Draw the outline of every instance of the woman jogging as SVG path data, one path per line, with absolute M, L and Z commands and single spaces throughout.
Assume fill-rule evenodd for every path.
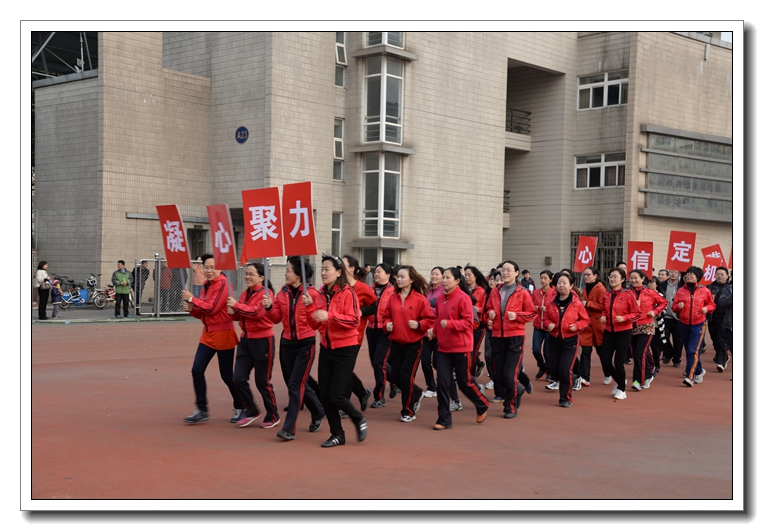
M 706 318 L 707 314 L 714 311 L 716 307 L 713 297 L 709 289 L 697 282 L 703 275 L 703 271 L 694 265 L 686 270 L 684 277 L 684 285 L 678 288 L 673 302 L 672 309 L 680 319 L 680 331 L 686 351 L 686 366 L 683 383 L 689 387 L 701 383 L 706 372 L 702 367 L 700 357 L 703 340 L 706 334 L 707 324 Z
M 426 288 L 426 282 L 418 273 L 413 266 L 401 265 L 396 276 L 396 289 L 382 313 L 383 326 L 390 335 L 391 345 L 388 361 L 390 365 L 390 381 L 400 389 L 402 399 L 401 422 L 409 423 L 417 419 L 415 414 L 418 410 L 424 393 L 414 382 L 420 359 L 423 338 L 434 322 L 434 317 L 427 300 L 424 295 Z
M 344 264 L 337 256 L 324 256 L 322 258 L 321 275 L 323 285 L 315 299 L 309 296 L 305 297 L 308 313 L 308 320 L 312 327 L 320 331 L 321 339 L 318 373 L 321 398 L 331 430 L 331 437 L 321 444 L 322 447 L 333 447 L 345 444 L 345 434 L 342 426 L 339 410 L 345 411 L 356 426 L 358 441 L 362 442 L 367 436 L 366 418 L 353 406 L 348 397 L 352 388 L 352 377 L 358 351 L 357 344 L 357 330 L 360 320 L 360 312 L 357 298 L 354 291 L 348 284 Z
M 604 324 L 600 322 L 603 295 L 607 290 L 600 276 L 598 269 L 594 267 L 588 267 L 583 270 L 584 288 L 580 297 L 581 301 L 584 306 L 589 317 L 590 325 L 579 333 L 579 339 L 581 346 L 579 369 L 579 374 L 582 386 L 589 387 L 591 379 L 591 358 L 593 347 L 599 352 L 602 342 L 604 330 Z
M 227 310 L 226 302 L 229 291 L 228 279 L 223 275 L 221 270 L 216 269 L 213 255 L 205 254 L 201 257 L 206 281 L 200 297 L 195 297 L 185 289 L 181 292 L 184 311 L 189 312 L 191 316 L 201 320 L 204 326 L 192 367 L 192 374 L 197 410 L 183 420 L 189 424 L 207 421 L 209 417 L 204 372 L 212 359 L 217 353 L 220 376 L 228 388 L 233 400 L 233 415 L 229 422 L 236 423 L 242 418 L 245 403 L 233 383 L 233 371 L 234 351 L 238 342 L 233 321 Z
M 263 304 L 264 297 L 272 300 L 273 296 L 272 286 L 264 287 L 264 265 L 259 263 L 249 263 L 245 271 L 245 281 L 247 288 L 241 295 L 238 301 L 232 297 L 227 299 L 228 312 L 240 325 L 242 331 L 236 357 L 233 380 L 246 405 L 246 409 L 241 419 L 237 422 L 237 426 L 242 428 L 250 425 L 262 415 L 255 403 L 248 381 L 250 373 L 254 370 L 255 384 L 262 397 L 266 413 L 264 420 L 261 424 L 261 428 L 272 428 L 280 424 L 280 420 L 275 395 L 271 381 L 275 352 L 273 325 Z
M 314 299 L 318 297 L 318 291 L 307 282 L 313 275 L 313 266 L 309 263 L 304 263 L 306 279 L 302 279 L 302 269 L 300 256 L 288 257 L 284 277 L 285 283 L 274 299 L 266 297 L 262 300 L 268 317 L 274 324 L 281 322 L 283 327 L 279 348 L 279 357 L 282 374 L 288 389 L 289 400 L 285 422 L 277 436 L 283 440 L 290 441 L 295 439 L 297 417 L 303 401 L 312 416 L 308 432 L 315 432 L 321 427 L 325 412 L 316 393 L 308 383 L 311 378 L 310 373 L 314 362 L 316 337 L 315 330 L 309 325 L 305 293 Z
M 634 325 L 631 341 L 631 345 L 634 359 L 632 388 L 638 391 L 649 388 L 654 375 L 655 367 L 650 349 L 651 344 L 655 334 L 655 316 L 663 311 L 667 305 L 667 301 L 654 290 L 644 285 L 647 280 L 647 276 L 643 271 L 636 269 L 630 272 L 630 281 L 639 309 L 639 316 Z
M 433 337 L 432 339 L 426 335 L 423 340 L 423 344 L 421 358 L 421 366 L 427 388 L 424 394 L 425 399 L 437 396 L 437 385 L 433 369 L 434 355 L 437 350 L 437 339 Z M 438 296 L 443 293 L 443 287 L 442 282 L 445 269 L 439 266 L 437 266 L 431 269 L 430 278 L 430 282 L 425 296 L 428 300 L 432 312 L 434 317 L 435 308 Z
M 480 270 L 474 266 L 468 265 L 465 269 L 464 277 L 467 288 L 467 292 L 472 295 L 476 302 L 474 306 L 477 320 L 477 327 L 473 331 L 473 340 L 472 367 L 470 367 L 470 372 L 476 379 L 481 376 L 486 366 L 485 362 L 480 360 L 480 347 L 484 339 L 486 327 L 482 319 L 483 310 L 486 300 L 486 296 L 490 289 L 488 282 Z
M 354 290 L 358 299 L 361 315 L 358 330 L 358 348 L 359 352 L 364 338 L 364 334 L 369 314 L 373 313 L 374 309 L 373 305 L 377 298 L 373 290 L 363 281 L 366 275 L 357 259 L 351 255 L 344 255 L 342 259 L 346 270 L 348 283 Z M 356 395 L 359 400 L 362 412 L 367 409 L 368 401 L 372 394 L 372 390 L 365 387 L 354 371 L 353 376 L 353 381 L 352 394 Z
M 373 312 L 369 314 L 366 333 L 371 364 L 374 372 L 375 384 L 373 391 L 374 400 L 370 407 L 375 408 L 380 408 L 386 405 L 384 394 L 387 378 L 387 359 L 389 354 L 390 342 L 389 335 L 384 329 L 381 322 L 381 314 L 394 290 L 394 286 L 390 281 L 392 274 L 392 267 L 385 263 L 379 263 L 374 270 L 374 290 L 377 300 L 372 307 Z M 391 385 L 390 398 L 394 398 L 398 391 Z
M 615 382 L 612 393 L 615 399 L 621 400 L 626 398 L 625 388 L 626 382 L 626 375 L 624 365 L 629 353 L 633 324 L 639 316 L 639 311 L 633 291 L 623 289 L 623 284 L 626 279 L 624 271 L 618 268 L 612 268 L 608 277 L 611 290 L 603 294 L 603 307 L 599 321 L 605 325 L 602 346 L 598 351 L 605 376 L 604 385 L 608 384 L 615 378 Z
M 533 327 L 532 352 L 538 367 L 538 371 L 535 376 L 535 380 L 539 380 L 549 373 L 547 362 L 547 356 L 549 331 L 544 328 L 543 322 L 547 307 L 556 295 L 556 287 L 551 285 L 553 274 L 550 270 L 542 270 L 539 276 L 541 288 L 536 290 L 531 294 L 534 307 L 537 313 L 533 321 Z M 551 375 L 547 379 L 552 380 Z

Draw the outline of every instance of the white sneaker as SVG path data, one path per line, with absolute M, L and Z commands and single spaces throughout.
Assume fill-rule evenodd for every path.
M 573 387 L 573 391 L 578 391 L 581 389 L 582 385 L 582 380 L 579 376 L 574 382 Z
M 612 377 L 610 376 L 606 376 L 604 379 L 603 384 L 606 385 L 610 384 L 612 381 Z
M 650 386 L 653 379 L 653 377 L 649 377 L 642 386 L 642 389 L 648 389 Z
M 638 381 L 636 380 L 635 380 L 632 385 L 632 389 L 634 389 L 638 391 L 642 389 L 642 387 Z
M 452 412 L 457 411 L 461 411 L 464 409 L 463 408 L 462 404 L 458 401 L 452 401 L 450 405 L 450 411 Z
M 702 369 L 702 372 L 694 377 L 693 382 L 696 384 L 702 383 L 703 382 L 703 378 L 706 373 L 706 369 Z
M 485 386 L 482 384 L 478 383 L 478 387 L 481 393 L 483 393 L 485 389 Z
M 617 383 L 615 383 L 611 393 L 614 397 L 618 391 L 618 387 Z
M 489 390 L 494 388 L 494 382 L 491 380 L 489 380 L 489 381 L 485 386 L 486 389 L 490 389 Z
M 625 391 L 616 390 L 618 391 L 614 394 L 614 398 L 620 400 L 622 400 L 626 398 L 626 394 Z
M 423 395 L 426 398 L 430 398 L 438 396 L 436 391 L 426 390 Z
M 589 387 L 591 385 L 589 381 L 585 379 L 582 378 L 581 381 L 582 386 Z
M 404 415 L 406 416 L 402 416 L 400 420 L 402 422 L 409 423 L 414 421 L 415 419 L 416 421 L 416 415 L 412 416 Z
M 544 387 L 548 390 L 558 390 L 559 388 L 559 384 L 557 381 L 553 381 L 548 384 Z

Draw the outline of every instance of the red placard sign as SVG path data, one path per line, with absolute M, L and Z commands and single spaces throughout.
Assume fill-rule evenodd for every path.
M 728 268 L 731 269 L 732 269 L 732 248 L 731 246 L 729 257 L 729 264 Z
M 242 190 L 245 238 L 244 239 L 243 254 L 246 259 L 259 258 L 274 256 L 283 256 L 282 229 L 282 223 L 278 187 L 248 190 Z
M 627 260 L 630 270 L 637 269 L 643 271 L 651 279 L 653 275 L 652 271 L 653 255 L 653 242 L 635 241 L 629 241 L 627 247 Z
M 722 266 L 723 259 L 720 257 L 706 257 L 703 268 L 703 277 L 699 279 L 699 283 L 706 286 L 714 282 L 715 278 L 716 271 L 718 267 Z
M 721 266 L 728 267 L 724 259 L 720 244 L 717 244 L 701 249 L 705 262 L 709 259 L 721 259 Z
M 582 272 L 585 268 L 593 266 L 597 242 L 597 237 L 587 236 L 580 236 L 579 239 L 573 271 L 576 272 Z
M 186 232 L 176 204 L 170 205 L 157 205 L 156 207 L 160 221 L 167 263 L 168 268 L 191 268 L 189 250 L 186 239 Z
M 207 210 L 209 219 L 210 229 L 212 233 L 213 253 L 215 263 L 217 268 L 221 270 L 235 270 L 237 267 L 237 257 L 236 248 L 229 208 L 227 204 L 220 204 L 216 205 L 208 205 Z
M 287 184 L 283 186 L 283 195 L 282 210 L 284 214 L 284 247 L 287 255 L 317 255 L 317 247 L 312 207 L 312 191 L 311 182 L 303 182 L 301 183 Z
M 696 237 L 696 233 L 692 232 L 671 231 L 669 241 L 666 265 L 666 269 L 679 271 L 683 273 L 689 267 L 693 265 L 694 248 Z

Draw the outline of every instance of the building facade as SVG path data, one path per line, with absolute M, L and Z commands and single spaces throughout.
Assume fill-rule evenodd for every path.
M 495 32 L 103 33 L 98 34 L 98 70 L 90 75 L 35 83 L 37 245 L 40 258 L 54 264 L 53 271 L 76 278 L 91 272 L 110 274 L 119 258 L 131 263 L 163 251 L 155 204 L 178 203 L 194 255 L 211 249 L 206 204 L 227 203 L 231 208 L 239 250 L 246 234 L 240 191 L 309 180 L 313 182 L 314 212 L 319 252 L 357 255 L 362 263 L 410 263 L 425 273 L 433 266 L 474 264 L 486 272 L 506 258 L 533 272 L 570 267 L 578 235 L 599 235 L 598 266 L 609 267 L 625 257 L 627 240 L 654 241 L 656 271 L 665 262 L 670 229 L 697 232 L 695 265 L 703 266 L 699 248 L 718 243 L 727 254 L 732 241 L 732 45 L 705 33 L 579 32 Z M 246 142 L 236 141 L 240 126 L 248 130 Z

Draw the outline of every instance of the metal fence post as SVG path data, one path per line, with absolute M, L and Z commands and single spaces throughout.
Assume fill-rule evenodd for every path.
M 161 261 L 159 258 L 159 254 L 155 252 L 155 277 L 154 288 L 155 292 L 154 297 L 154 313 L 155 317 L 160 317 L 160 308 L 161 304 L 160 297 L 161 271 Z

